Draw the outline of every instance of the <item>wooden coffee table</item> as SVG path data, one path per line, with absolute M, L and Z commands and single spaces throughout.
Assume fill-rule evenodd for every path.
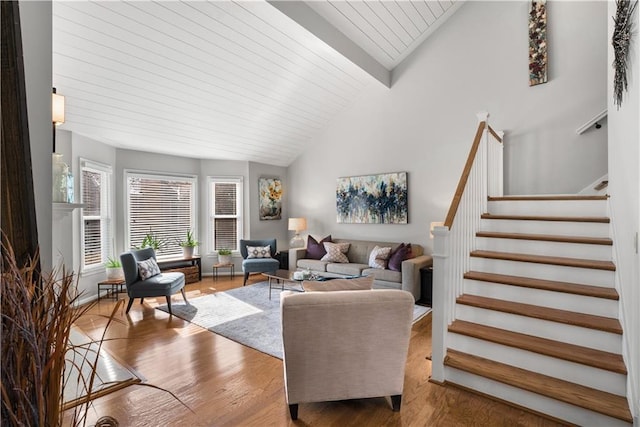
M 300 285 L 300 288 L 289 288 L 287 289 L 301 292 L 305 291 L 301 288 L 302 280 L 293 279 L 293 275 L 294 271 L 278 269 L 275 273 L 261 273 L 268 278 L 269 286 L 269 299 L 271 299 L 271 292 L 273 288 L 274 280 L 276 284 L 280 284 L 280 288 L 283 292 L 285 289 L 285 283 L 291 283 Z

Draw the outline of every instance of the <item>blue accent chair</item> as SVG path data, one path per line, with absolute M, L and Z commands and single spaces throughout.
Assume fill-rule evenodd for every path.
M 188 303 L 184 289 L 185 283 L 185 277 L 183 273 L 179 272 L 165 272 L 149 278 L 145 280 L 141 280 L 138 270 L 138 262 L 152 258 L 156 259 L 154 248 L 143 248 L 145 249 L 135 250 L 121 254 L 120 258 L 125 277 L 127 292 L 129 299 L 126 311 L 128 313 L 135 298 L 141 298 L 141 305 L 146 297 L 166 296 L 169 315 L 172 315 L 171 304 L 171 295 L 181 290 L 185 303 Z
M 275 273 L 279 268 L 279 261 L 274 258 L 277 252 L 276 239 L 264 239 L 260 240 L 240 240 L 240 252 L 243 258 L 242 267 L 244 274 L 244 279 L 243 286 L 245 285 L 250 273 Z M 269 245 L 270 247 L 271 258 L 248 258 L 247 246 L 255 247 L 259 246 L 263 247 Z

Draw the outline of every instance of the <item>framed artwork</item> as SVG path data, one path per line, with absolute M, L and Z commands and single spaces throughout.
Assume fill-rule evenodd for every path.
M 623 94 L 627 91 L 628 83 L 627 71 L 629 59 L 629 52 L 633 30 L 633 17 L 638 4 L 637 0 L 633 2 L 626 0 L 616 0 L 616 14 L 613 18 L 615 24 L 612 36 L 612 44 L 614 52 L 614 60 L 613 64 L 614 70 L 614 102 L 618 110 L 623 102 Z
M 338 223 L 408 224 L 407 172 L 393 173 L 350 177 L 338 178 L 336 194 L 337 219 Z
M 259 178 L 259 216 L 260 220 L 281 220 L 282 202 L 282 186 L 280 178 Z
M 532 86 L 548 82 L 547 81 L 547 39 L 546 35 L 547 21 L 546 0 L 532 0 L 529 12 L 529 85 Z

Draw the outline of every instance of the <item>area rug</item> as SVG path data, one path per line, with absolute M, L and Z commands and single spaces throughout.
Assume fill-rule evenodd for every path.
M 76 327 L 72 327 L 69 339 L 71 348 L 67 352 L 65 358 L 65 381 L 63 410 L 65 410 L 84 403 L 88 400 L 87 396 L 88 384 L 91 370 L 96 366 L 96 370 L 90 401 L 133 384 L 142 382 L 142 378 L 138 374 L 121 363 L 108 353 L 104 347 L 100 348 L 98 344 Z M 96 355 L 99 349 L 99 353 L 96 364 Z
M 280 290 L 272 290 L 270 300 L 268 282 L 261 282 L 253 285 L 247 286 L 192 299 L 189 304 L 181 303 L 172 303 L 172 311 L 174 315 L 237 342 L 278 358 L 283 359 L 282 348 L 280 313 Z M 430 307 L 415 305 L 413 313 L 414 323 L 432 311 Z M 168 312 L 166 304 L 155 308 Z

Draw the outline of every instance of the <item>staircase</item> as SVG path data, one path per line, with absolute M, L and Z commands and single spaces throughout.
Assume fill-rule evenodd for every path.
M 455 384 L 569 423 L 590 426 L 628 425 L 633 421 L 627 402 L 627 372 L 622 355 L 622 330 L 619 320 L 618 294 L 614 287 L 615 265 L 613 261 L 606 196 L 552 196 L 548 197 L 488 197 L 487 213 L 482 214 L 466 259 L 461 290 L 454 295 L 453 320 L 444 324 L 444 383 Z

